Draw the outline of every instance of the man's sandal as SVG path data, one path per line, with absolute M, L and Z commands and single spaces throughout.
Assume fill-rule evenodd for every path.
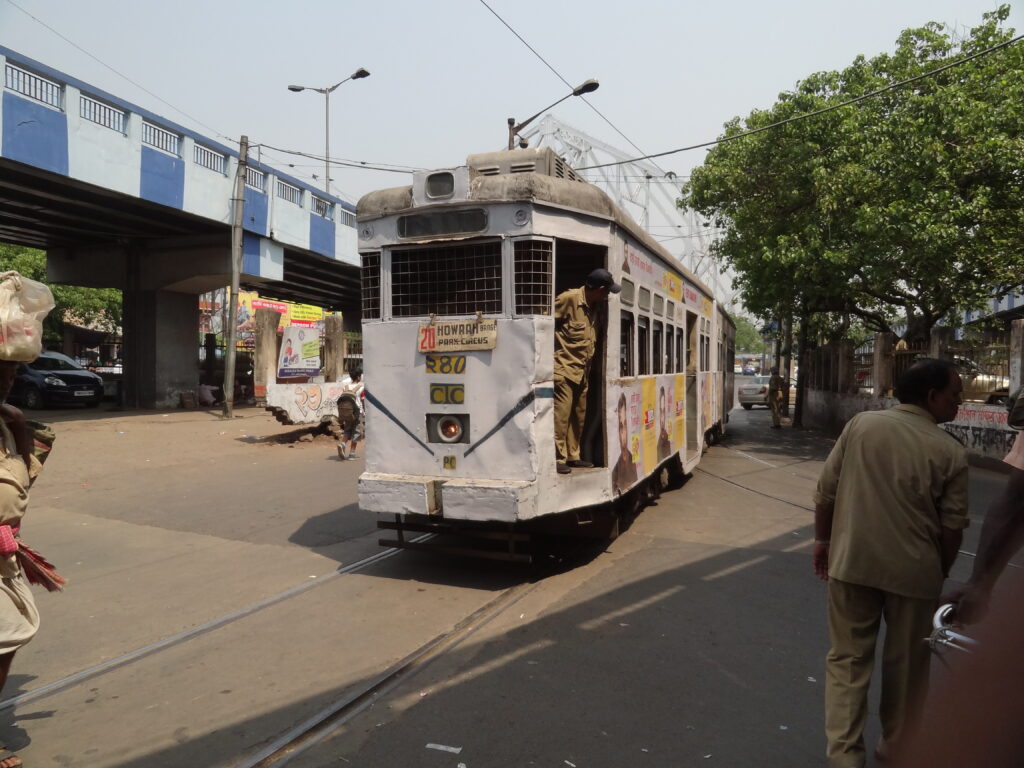
M 23 764 L 22 759 L 6 748 L 0 748 L 0 768 L 21 768 Z

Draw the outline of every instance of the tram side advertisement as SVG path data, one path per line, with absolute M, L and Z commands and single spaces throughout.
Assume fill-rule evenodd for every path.
M 615 494 L 621 494 L 629 490 L 640 478 L 649 474 L 664 460 L 685 449 L 684 411 L 685 405 L 685 383 L 683 374 L 669 374 L 653 378 L 622 380 L 612 385 L 611 392 L 612 411 L 607 424 L 608 433 L 616 438 L 610 443 L 608 462 L 612 469 L 612 483 Z

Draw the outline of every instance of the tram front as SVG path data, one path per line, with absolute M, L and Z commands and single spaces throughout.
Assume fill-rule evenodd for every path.
M 524 150 L 471 157 L 467 167 L 414 174 L 413 185 L 370 193 L 359 201 L 357 223 L 362 266 L 364 369 L 368 386 L 365 397 L 368 432 L 365 473 L 359 479 L 359 507 L 377 514 L 380 527 L 399 529 L 399 537 L 381 543 L 411 547 L 408 531 L 513 529 L 514 524 L 608 497 L 605 479 L 596 475 L 561 483 L 555 471 L 553 424 L 553 305 L 555 248 L 560 236 L 590 229 L 590 240 L 608 239 L 608 221 L 586 222 L 563 207 L 551 211 L 549 197 L 581 196 L 584 204 L 607 198 L 588 184 L 558 178 L 549 171 L 561 161 L 549 150 Z M 607 248 L 598 248 L 597 260 L 603 262 Z M 517 161 L 524 172 L 510 171 Z

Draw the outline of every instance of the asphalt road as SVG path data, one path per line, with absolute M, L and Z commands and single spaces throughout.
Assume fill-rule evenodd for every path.
M 515 566 L 403 552 L 355 574 L 338 570 L 378 551 L 374 521 L 355 506 L 355 485 L 362 461 L 338 462 L 333 442 L 279 443 L 289 430 L 253 408 L 231 423 L 202 412 L 123 414 L 66 411 L 44 414 L 57 422 L 58 443 L 35 490 L 23 534 L 71 579 L 64 594 L 36 593 L 44 624 L 37 638 L 17 655 L 4 700 L 55 684 L 57 690 L 0 711 L 0 737 L 32 766 L 228 766 L 351 691 L 515 585 L 533 584 L 527 594 L 291 764 L 372 766 L 653 765 L 803 766 L 819 764 L 822 751 L 821 684 L 826 643 L 822 585 L 810 574 L 811 490 L 831 440 L 813 433 L 770 429 L 767 410 L 734 411 L 728 440 L 708 451 L 693 478 L 646 509 L 622 537 L 550 574 Z M 980 517 L 1001 476 L 972 468 L 972 517 Z M 224 617 L 231 619 L 192 636 L 187 633 Z M 980 526 L 975 523 L 964 546 L 970 552 Z M 953 576 L 965 576 L 970 561 L 963 557 Z M 426 745 L 462 748 L 458 754 Z

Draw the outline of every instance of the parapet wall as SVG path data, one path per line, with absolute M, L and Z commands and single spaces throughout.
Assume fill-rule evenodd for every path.
M 956 420 L 942 426 L 961 441 L 972 456 L 996 459 L 1002 459 L 1009 451 L 1018 432 L 1007 426 L 1007 410 L 1005 406 L 969 403 L 961 405 Z M 871 410 L 885 410 L 899 403 L 895 398 L 853 394 L 846 394 L 808 389 L 804 415 L 804 424 L 837 435 L 849 420 L 858 413 Z

